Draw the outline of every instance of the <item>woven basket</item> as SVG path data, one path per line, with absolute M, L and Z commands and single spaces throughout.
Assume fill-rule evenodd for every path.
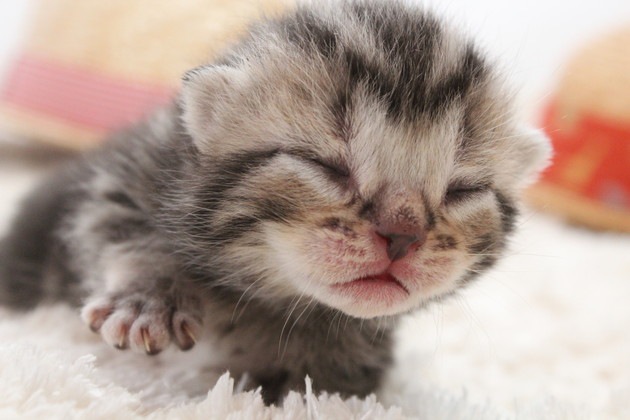
M 96 144 L 108 132 L 137 120 L 151 109 L 168 101 L 178 86 L 181 74 L 186 70 L 208 61 L 242 33 L 248 22 L 264 14 L 273 14 L 282 9 L 286 2 L 281 0 L 46 0 L 38 2 L 31 32 L 27 35 L 22 53 L 16 59 L 0 92 L 0 130 L 72 148 L 84 148 Z
M 554 164 L 545 172 L 541 181 L 529 192 L 529 199 L 537 207 L 563 216 L 573 222 L 594 228 L 630 232 L 630 26 L 585 47 L 568 65 L 553 100 L 544 115 L 544 126 L 553 143 L 555 151 Z

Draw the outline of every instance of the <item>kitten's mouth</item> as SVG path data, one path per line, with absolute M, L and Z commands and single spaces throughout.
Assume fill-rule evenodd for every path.
M 405 286 L 390 273 L 385 272 L 377 275 L 362 277 L 348 282 L 340 283 L 331 286 L 333 290 L 340 294 L 348 296 L 358 300 L 380 300 L 395 301 L 403 299 L 409 296 L 409 292 Z

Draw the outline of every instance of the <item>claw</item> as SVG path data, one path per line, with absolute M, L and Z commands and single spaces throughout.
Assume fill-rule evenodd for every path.
M 147 331 L 145 330 L 147 329 L 142 329 L 141 332 L 144 345 L 145 349 L 148 354 L 152 354 L 153 352 L 152 348 L 151 347 L 149 336 Z
M 181 327 L 185 334 L 192 340 L 193 344 L 196 344 L 197 340 L 194 334 L 187 323 L 185 322 L 184 321 L 181 325 Z
M 100 303 L 88 305 L 82 310 L 81 316 L 88 325 L 92 332 L 98 333 L 101 327 L 105 321 L 113 312 L 113 308 L 109 305 Z
M 120 349 L 124 349 L 126 348 L 125 343 L 126 336 L 125 334 L 121 334 L 118 345 L 119 350 Z

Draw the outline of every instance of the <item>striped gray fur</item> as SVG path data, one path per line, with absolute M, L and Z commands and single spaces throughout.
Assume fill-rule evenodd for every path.
M 250 372 L 253 386 L 261 384 L 267 402 L 278 401 L 290 389 L 301 389 L 305 373 L 312 377 L 316 389 L 362 396 L 375 391 L 391 359 L 391 332 L 400 316 L 451 295 L 494 264 L 504 250 L 516 218 L 519 191 L 544 166 L 549 152 L 545 139 L 525 129 L 515 120 L 509 93 L 494 67 L 469 40 L 432 14 L 401 1 L 340 1 L 306 4 L 281 17 L 254 24 L 247 36 L 215 62 L 187 72 L 178 100 L 137 125 L 113 135 L 105 145 L 83 156 L 30 196 L 0 249 L 0 302 L 17 307 L 31 307 L 41 301 L 61 298 L 81 304 L 83 319 L 111 345 L 155 355 L 172 341 L 185 351 L 202 336 L 212 340 L 225 368 L 237 375 Z M 394 227 L 418 243 L 412 253 L 399 238 L 387 269 L 408 291 L 406 299 L 365 301 L 331 291 L 335 285 L 376 273 L 385 256 L 374 234 Z

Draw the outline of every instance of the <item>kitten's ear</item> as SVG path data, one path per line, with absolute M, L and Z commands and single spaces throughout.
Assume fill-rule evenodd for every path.
M 524 187 L 532 183 L 537 179 L 539 174 L 550 164 L 553 152 L 550 141 L 546 135 L 542 130 L 527 126 L 519 126 L 516 138 L 516 152 L 515 163 L 519 169 L 520 179 L 518 183 L 520 187 Z
M 216 125 L 218 115 L 225 111 L 229 104 L 228 99 L 238 84 L 242 82 L 242 71 L 234 67 L 222 65 L 215 66 L 202 66 L 189 71 L 183 76 L 180 100 L 183 111 L 183 119 L 185 126 L 198 148 L 202 151 L 206 150 L 211 146 L 209 143 Z

